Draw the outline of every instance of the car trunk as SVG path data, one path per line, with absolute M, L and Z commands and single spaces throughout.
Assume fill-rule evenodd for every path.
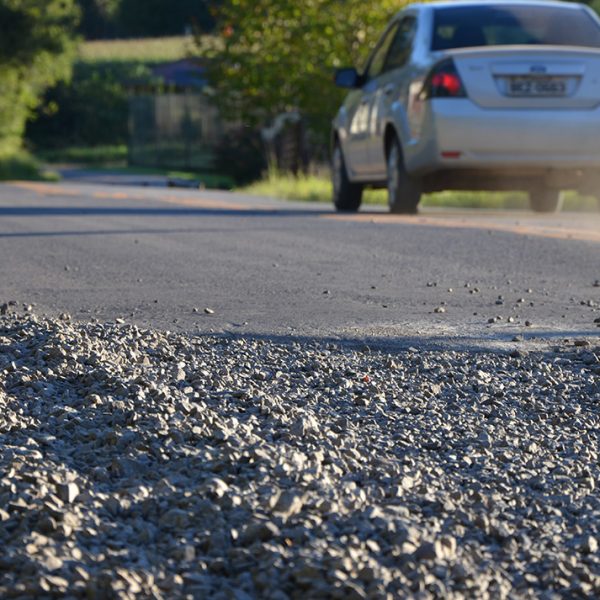
M 503 46 L 454 50 L 444 54 L 453 58 L 469 98 L 483 108 L 582 109 L 591 109 L 600 105 L 600 50 L 569 47 L 545 46 Z

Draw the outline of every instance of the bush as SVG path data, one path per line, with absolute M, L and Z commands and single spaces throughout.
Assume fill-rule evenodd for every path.
M 360 63 L 390 17 L 405 4 L 408 0 L 346 0 L 342 3 L 328 0 L 306 0 L 300 4 L 294 0 L 223 0 L 217 13 L 221 41 L 210 48 L 203 47 L 203 39 L 199 39 L 198 53 L 207 60 L 211 84 L 216 88 L 220 104 L 225 116 L 248 124 L 264 126 L 283 113 L 297 112 L 305 117 L 314 137 L 326 144 L 329 136 L 331 119 L 346 93 L 332 84 L 333 68 Z
M 126 37 L 142 37 L 183 34 L 187 30 L 194 28 L 204 31 L 210 31 L 214 26 L 214 19 L 211 13 L 210 4 L 207 0 L 177 0 L 176 2 L 163 0 L 121 0 L 117 14 L 120 34 Z
M 153 66 L 182 58 L 188 53 L 189 38 L 181 37 L 135 40 L 121 40 L 84 43 L 80 50 L 79 59 L 74 66 L 72 80 L 68 83 L 59 84 L 47 93 L 43 105 L 32 120 L 28 123 L 26 137 L 34 150 L 42 149 L 63 148 L 73 146 L 93 146 L 125 144 L 128 138 L 128 99 L 130 95 L 130 87 L 141 86 L 157 83 L 152 77 L 151 71 Z
M 123 144 L 119 145 L 85 146 L 72 146 L 61 148 L 42 149 L 35 154 L 41 160 L 50 163 L 67 163 L 96 165 L 119 164 L 125 164 L 128 157 L 128 149 L 126 145 Z
M 247 127 L 243 127 L 227 132 L 216 146 L 214 157 L 214 167 L 215 171 L 232 178 L 237 185 L 244 185 L 260 179 L 266 168 L 265 154 L 261 137 L 259 132 Z
M 42 172 L 38 163 L 28 154 L 24 152 L 19 152 L 15 154 L 0 156 L 0 181 L 21 180 L 40 180 L 55 179 L 50 174 L 46 174 Z
M 2 31 L 0 38 L 0 90 L 0 150 L 4 155 L 17 152 L 20 148 L 27 118 L 39 103 L 47 87 L 69 77 L 74 47 L 73 31 L 78 13 L 72 0 L 30 0 L 23 2 L 0 0 L 0 23 Z
M 244 192 L 256 195 L 267 196 L 287 200 L 294 200 L 324 202 L 331 203 L 333 197 L 331 180 L 325 177 L 309 176 L 294 177 L 286 174 L 280 174 L 271 172 L 268 177 L 245 188 Z M 427 194 L 423 197 L 422 206 L 454 207 L 459 208 L 504 209 L 528 209 L 527 193 L 515 191 L 489 192 L 479 191 L 445 191 L 440 193 Z M 595 198 L 582 195 L 573 191 L 565 193 L 564 209 L 570 211 L 595 211 L 600 209 L 600 204 Z M 387 194 L 385 190 L 366 189 L 363 198 L 364 204 L 387 204 Z
M 34 148 L 62 148 L 70 146 L 92 146 L 126 144 L 128 136 L 128 85 L 150 80 L 150 69 L 141 63 L 112 62 L 95 64 L 79 62 L 75 66 L 71 84 L 59 84 L 47 94 L 44 106 L 35 119 L 29 122 L 26 134 L 27 139 Z

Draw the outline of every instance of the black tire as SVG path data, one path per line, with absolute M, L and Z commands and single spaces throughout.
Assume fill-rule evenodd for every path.
M 412 177 L 407 173 L 404 163 L 402 151 L 398 140 L 395 137 L 390 144 L 387 155 L 387 178 L 388 200 L 390 212 L 396 214 L 416 214 L 418 205 L 420 201 L 422 193 L 422 187 L 421 182 L 418 178 Z
M 341 147 L 337 142 L 334 147 L 332 158 L 333 199 L 334 205 L 337 211 L 344 212 L 356 212 L 360 207 L 362 201 L 363 185 L 354 183 L 349 180 Z
M 558 190 L 542 187 L 538 187 L 529 191 L 529 199 L 530 207 L 534 212 L 545 213 L 550 213 L 557 212 L 562 207 L 562 193 Z

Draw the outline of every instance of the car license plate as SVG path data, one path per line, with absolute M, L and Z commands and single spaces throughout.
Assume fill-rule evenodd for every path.
M 515 76 L 508 79 L 508 95 L 518 97 L 560 97 L 567 95 L 567 83 L 564 77 L 545 77 Z

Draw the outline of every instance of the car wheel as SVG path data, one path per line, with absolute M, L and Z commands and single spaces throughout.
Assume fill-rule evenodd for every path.
M 354 183 L 349 180 L 340 144 L 338 142 L 334 148 L 332 159 L 333 197 L 334 206 L 338 211 L 347 212 L 356 212 L 360 207 L 362 199 L 363 185 Z
M 560 210 L 562 203 L 562 193 L 558 190 L 541 187 L 529 191 L 529 199 L 530 207 L 533 211 L 543 213 L 551 213 Z
M 418 205 L 422 194 L 421 181 L 417 178 L 411 177 L 407 172 L 405 168 L 402 152 L 398 140 L 394 139 L 391 144 L 388 152 L 387 163 L 387 178 L 388 200 L 390 212 L 396 214 L 416 214 Z

